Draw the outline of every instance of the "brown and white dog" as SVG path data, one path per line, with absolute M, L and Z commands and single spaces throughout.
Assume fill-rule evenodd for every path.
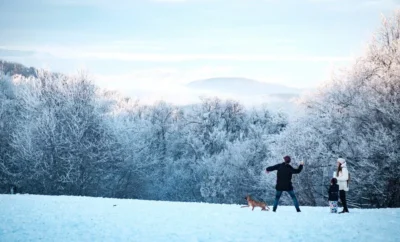
M 261 211 L 269 211 L 269 208 L 266 203 L 253 200 L 248 194 L 245 198 L 247 200 L 248 204 L 249 205 L 243 206 L 241 206 L 241 208 L 248 207 L 252 207 L 252 211 L 253 211 L 255 207 L 261 207 Z

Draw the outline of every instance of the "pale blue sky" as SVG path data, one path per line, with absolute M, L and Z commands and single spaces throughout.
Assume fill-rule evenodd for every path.
M 95 76 L 100 86 L 119 89 L 123 91 L 136 88 L 169 87 L 204 78 L 222 76 L 236 76 L 254 78 L 260 81 L 275 82 L 297 87 L 314 87 L 328 78 L 333 67 L 339 67 L 347 65 L 353 57 L 361 54 L 365 45 L 380 23 L 381 14 L 390 15 L 396 7 L 400 7 L 399 0 L 180 0 L 116 0 L 110 1 L 98 0 L 1 0 L 0 5 L 0 58 L 20 62 L 27 65 L 71 73 L 83 67 Z

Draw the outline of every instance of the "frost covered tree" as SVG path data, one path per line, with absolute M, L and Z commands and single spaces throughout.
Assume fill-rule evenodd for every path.
M 19 186 L 19 179 L 18 174 L 20 173 L 18 164 L 15 164 L 12 158 L 15 152 L 12 146 L 12 134 L 16 129 L 16 125 L 15 125 L 18 100 L 15 94 L 15 88 L 10 76 L 0 75 L 0 190 L 3 192 L 9 192 L 12 185 L 13 186 Z
M 383 18 L 381 27 L 370 44 L 364 56 L 360 57 L 350 69 L 336 76 L 316 93 L 304 99 L 303 103 L 306 109 L 306 115 L 295 122 L 291 123 L 281 136 L 277 137 L 274 152 L 276 156 L 280 155 L 284 152 L 288 153 L 299 159 L 304 158 L 308 163 L 297 182 L 301 188 L 300 199 L 311 205 L 323 204 L 326 199 L 326 191 L 324 191 L 324 184 L 328 185 L 330 177 L 335 169 L 335 161 L 340 156 L 346 158 L 349 165 L 351 178 L 349 198 L 352 205 L 357 206 L 368 206 L 387 207 L 400 206 L 400 198 L 398 192 L 400 188 L 399 172 L 400 166 L 399 160 L 400 136 L 400 78 L 400 14 L 398 10 L 391 19 Z
M 70 77 L 48 74 L 50 73 L 43 72 L 38 74 L 38 78 L 22 78 L 14 83 L 15 93 L 19 103 L 16 113 L 20 114 L 15 122 L 16 128 L 11 134 L 12 138 L 12 148 L 16 151 L 10 159 L 19 167 L 22 178 L 21 182 L 25 182 L 24 187 L 33 192 L 44 194 L 74 194 L 78 195 L 89 194 L 95 195 L 99 191 L 93 188 L 92 184 L 98 184 L 103 177 L 101 171 L 110 167 L 110 159 L 109 144 L 113 140 L 103 122 L 101 114 L 97 108 L 94 85 L 84 76 Z

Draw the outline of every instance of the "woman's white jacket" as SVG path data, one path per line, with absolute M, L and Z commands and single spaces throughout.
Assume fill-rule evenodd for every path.
M 349 191 L 348 181 L 349 177 L 349 173 L 347 168 L 346 166 L 342 166 L 342 170 L 343 171 L 339 172 L 338 176 L 336 176 L 336 172 L 334 172 L 334 177 L 337 179 L 339 187 L 339 190 Z

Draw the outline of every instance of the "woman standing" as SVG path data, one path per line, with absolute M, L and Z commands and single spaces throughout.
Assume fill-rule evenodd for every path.
M 339 213 L 346 213 L 350 212 L 348 210 L 346 198 L 346 192 L 349 191 L 348 180 L 349 182 L 349 173 L 347 167 L 347 165 L 345 159 L 341 158 L 340 157 L 337 161 L 337 170 L 334 174 L 334 178 L 336 178 L 338 182 L 339 188 L 339 194 L 341 202 L 343 206 L 343 211 Z

